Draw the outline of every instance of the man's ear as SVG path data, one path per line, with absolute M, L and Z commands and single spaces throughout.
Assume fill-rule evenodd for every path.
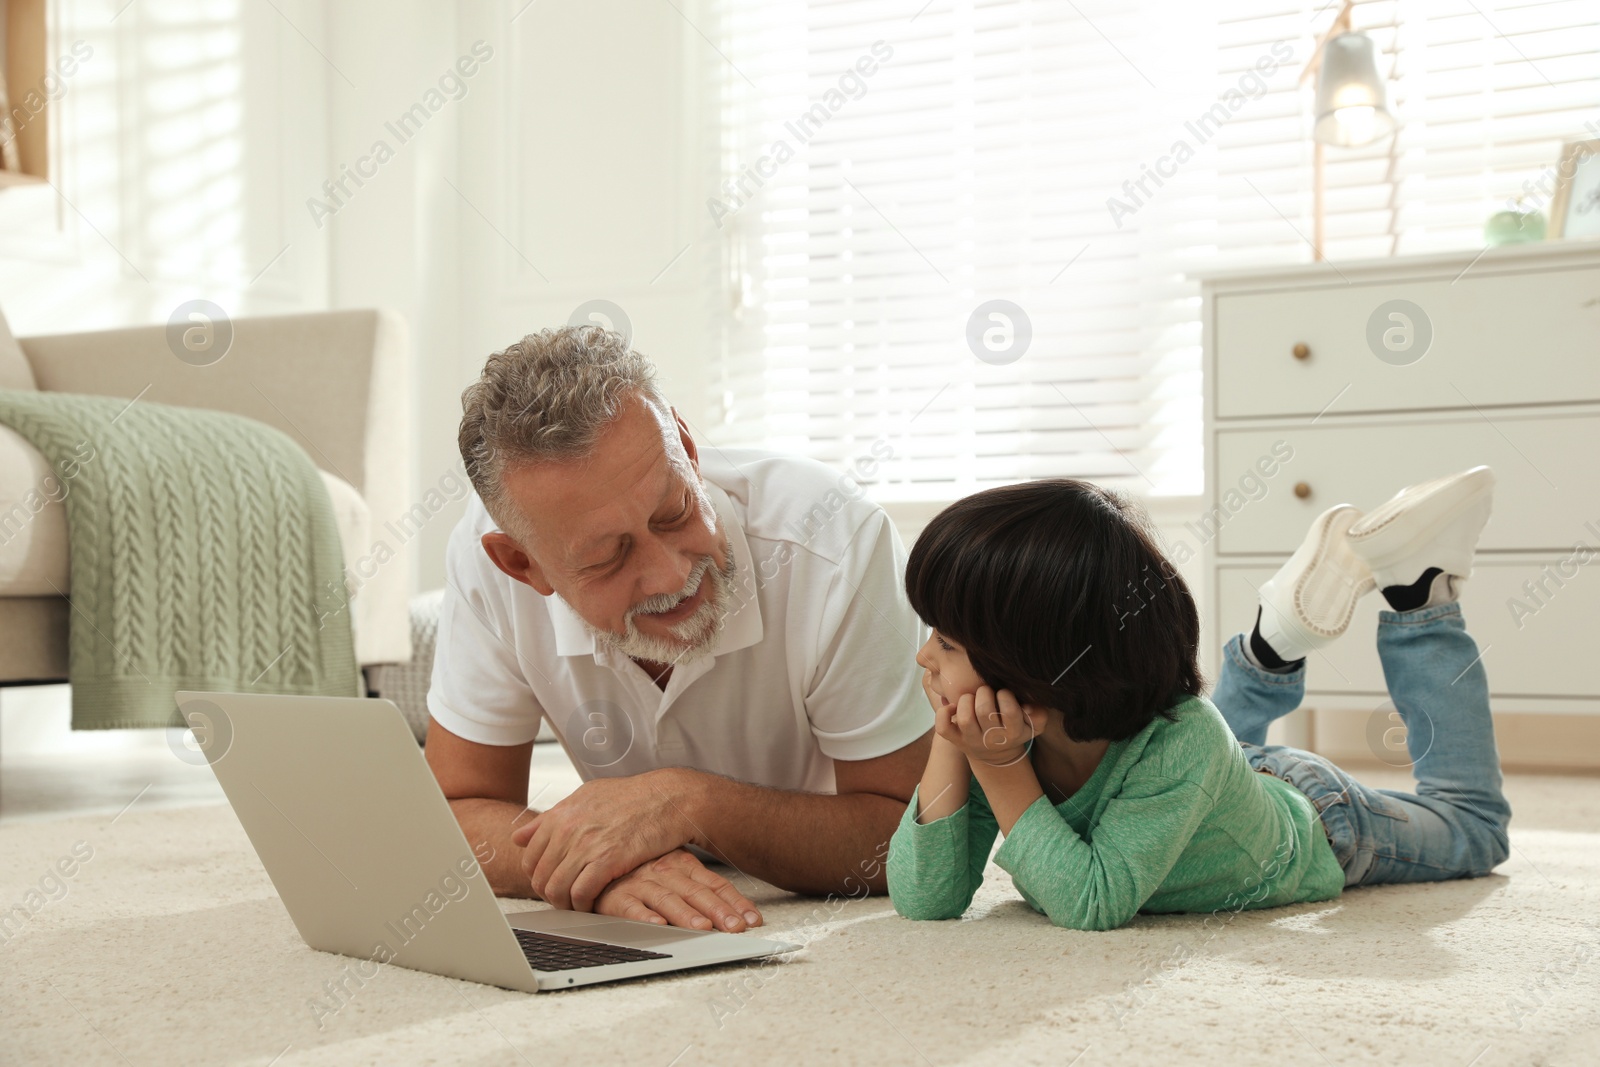
M 554 589 L 547 581 L 541 567 L 514 539 L 500 531 L 493 531 L 482 536 L 481 543 L 487 555 L 501 571 L 516 580 L 528 585 L 544 596 L 553 595 Z
M 674 407 L 670 407 L 671 414 L 678 428 L 678 433 L 681 443 L 690 462 L 698 474 L 698 449 L 684 420 Z

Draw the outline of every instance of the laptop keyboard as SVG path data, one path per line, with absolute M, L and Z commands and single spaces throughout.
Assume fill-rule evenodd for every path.
M 547 972 L 561 971 L 620 963 L 668 958 L 670 954 L 653 952 L 624 946 L 602 943 L 513 928 L 513 932 L 527 959 L 535 970 Z

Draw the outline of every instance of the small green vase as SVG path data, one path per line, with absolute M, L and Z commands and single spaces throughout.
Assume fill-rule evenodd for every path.
M 1484 239 L 1487 245 L 1496 246 L 1542 241 L 1546 236 L 1546 220 L 1543 214 L 1535 210 L 1508 209 L 1491 215 L 1484 226 Z

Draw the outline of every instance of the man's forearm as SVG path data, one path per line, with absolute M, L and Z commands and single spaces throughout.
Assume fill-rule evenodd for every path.
M 688 827 L 690 842 L 748 874 L 792 892 L 816 894 L 839 893 L 859 896 L 865 891 L 880 893 L 886 890 L 885 863 L 888 843 L 906 807 L 906 801 L 871 793 L 823 794 L 767 788 L 691 769 L 672 769 L 662 787 L 664 797 Z
M 482 798 L 459 798 L 449 803 L 496 896 L 535 898 L 528 876 L 522 865 L 523 849 L 512 842 L 512 831 L 535 814 L 524 806 L 512 802 Z

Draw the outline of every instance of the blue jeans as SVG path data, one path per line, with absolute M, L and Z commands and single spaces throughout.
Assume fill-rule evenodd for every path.
M 1304 666 L 1287 673 L 1272 673 L 1253 666 L 1244 653 L 1245 635 L 1236 635 L 1226 646 L 1222 671 L 1212 699 L 1240 741 L 1252 767 L 1288 781 L 1312 800 L 1350 885 L 1432 881 L 1484 875 L 1507 858 L 1510 809 L 1504 795 L 1489 706 L 1487 678 L 1476 643 L 1466 631 L 1458 602 L 1402 613 L 1382 611 L 1377 630 L 1377 646 L 1390 697 L 1406 730 L 1406 743 L 1417 785 L 1415 794 L 1364 786 L 1326 759 L 1301 749 L 1265 744 L 1268 724 L 1298 708 L 1305 689 Z

